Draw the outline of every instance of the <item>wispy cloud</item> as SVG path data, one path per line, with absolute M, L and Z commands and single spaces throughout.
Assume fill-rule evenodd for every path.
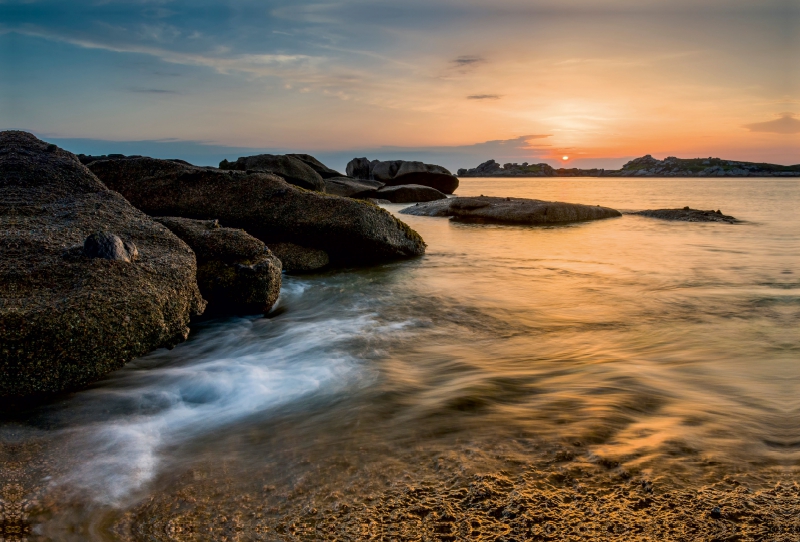
M 477 95 L 473 95 L 467 96 L 467 99 L 472 100 L 497 100 L 501 98 L 501 96 L 496 94 L 479 94 Z
M 800 133 L 800 120 L 796 118 L 795 114 L 786 112 L 780 115 L 780 117 L 771 121 L 756 123 L 745 125 L 745 127 L 752 132 L 761 132 L 781 134 L 791 134 Z
M 134 88 L 136 87 L 127 89 L 132 93 L 155 94 L 180 94 L 180 92 L 174 90 L 153 88 Z

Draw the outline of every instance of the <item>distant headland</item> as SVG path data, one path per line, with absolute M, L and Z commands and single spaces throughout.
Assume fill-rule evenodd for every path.
M 800 165 L 787 166 L 765 163 L 756 163 L 710 158 L 681 159 L 674 157 L 659 160 L 647 155 L 627 162 L 620 170 L 564 168 L 554 168 L 548 164 L 509 163 L 502 166 L 494 160 L 490 160 L 472 169 L 458 169 L 457 177 L 800 177 Z

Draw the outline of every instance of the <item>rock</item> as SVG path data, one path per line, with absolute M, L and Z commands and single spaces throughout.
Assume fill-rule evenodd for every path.
M 197 258 L 197 281 L 202 295 L 208 302 L 207 315 L 267 313 L 279 298 L 281 284 L 281 261 L 273 255 L 263 242 L 247 234 L 244 230 L 221 227 L 217 220 L 197 220 L 175 217 L 154 217 L 156 221 L 164 225 L 192 248 Z
M 373 196 L 377 190 L 385 186 L 383 182 L 351 178 L 347 177 L 334 177 L 325 179 L 325 192 L 331 194 L 343 197 L 359 198 L 362 199 Z
M 543 224 L 566 223 L 622 216 L 618 211 L 605 207 L 517 198 L 481 197 L 470 198 L 452 198 L 419 204 L 402 210 L 401 213 L 422 216 L 450 216 L 455 220 L 475 222 L 517 224 Z
M 447 198 L 449 199 L 439 200 L 423 203 L 417 203 L 416 205 L 402 209 L 399 213 L 417 216 L 442 217 L 450 217 L 454 215 L 450 208 L 451 203 L 457 198 Z
M 118 261 L 131 262 L 138 259 L 138 250 L 132 241 L 123 242 L 118 236 L 105 232 L 98 232 L 87 237 L 83 245 L 83 255 L 88 258 L 100 258 Z
M 15 397 L 73 389 L 93 381 L 158 347 L 172 347 L 187 338 L 190 316 L 201 313 L 205 306 L 197 287 L 195 256 L 186 244 L 109 189 L 73 155 L 22 131 L 0 132 L 0 252 L 0 375 L 0 396 Z
M 271 250 L 282 262 L 284 271 L 291 273 L 303 273 L 317 271 L 327 267 L 329 263 L 329 257 L 327 253 L 321 250 L 297 245 L 292 243 L 276 243 L 271 245 Z
M 372 180 L 371 169 L 371 162 L 366 158 L 355 158 L 349 162 L 346 167 L 346 173 L 347 177 L 351 177 L 357 179 L 368 180 Z
M 376 198 L 366 198 L 363 200 L 376 205 L 378 205 L 391 204 L 392 202 L 388 200 Z
M 418 162 L 398 160 L 390 161 L 376 161 L 370 162 L 365 158 L 355 158 L 347 166 L 348 176 L 364 179 L 376 180 L 384 183 L 388 186 L 394 186 L 415 184 L 434 188 L 445 194 L 452 194 L 457 188 L 459 184 L 458 178 L 452 175 L 447 169 L 440 166 Z
M 339 177 L 345 177 L 342 174 L 329 168 L 312 156 L 307 154 L 289 154 L 285 155 L 301 161 L 310 167 L 320 175 L 324 179 Z
M 647 210 L 629 213 L 629 214 L 669 220 L 692 222 L 717 222 L 734 224 L 741 222 L 734 217 L 722 214 L 719 210 L 715 211 L 711 210 L 706 211 L 693 209 L 685 207 L 682 209 L 669 209 Z
M 264 154 L 260 155 L 239 158 L 233 164 L 224 159 L 220 164 L 220 169 L 226 170 L 255 171 L 268 172 L 277 175 L 290 184 L 307 189 L 321 192 L 325 190 L 325 184 L 323 178 L 311 167 L 302 161 L 289 155 L 279 155 Z
M 447 198 L 448 197 L 436 189 L 420 185 L 402 185 L 382 188 L 375 193 L 376 198 L 387 200 L 392 203 L 428 202 Z
M 270 246 L 276 243 L 288 242 L 325 251 L 334 265 L 368 265 L 396 259 L 414 257 L 424 253 L 425 243 L 419 235 L 385 210 L 361 201 L 299 189 L 268 173 L 233 171 L 185 166 L 175 169 L 171 163 L 162 168 L 143 167 L 134 160 L 97 162 L 89 165 L 109 187 L 119 192 L 141 210 L 155 216 L 176 216 L 199 219 L 217 219 L 227 227 L 241 228 Z M 147 168 L 155 173 L 151 176 L 141 175 Z

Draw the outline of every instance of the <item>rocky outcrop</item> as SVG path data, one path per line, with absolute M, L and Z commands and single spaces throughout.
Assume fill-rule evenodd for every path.
M 238 229 L 221 227 L 217 220 L 197 220 L 175 217 L 153 217 L 156 221 L 164 225 L 187 244 L 195 253 L 197 260 L 197 281 L 202 295 L 208 303 L 206 315 L 250 314 L 267 313 L 279 298 L 281 283 L 281 261 L 273 255 L 263 242 Z
M 450 173 L 447 169 L 440 166 L 418 162 L 397 160 L 393 161 L 369 161 L 365 158 L 355 158 L 348 164 L 347 169 L 348 176 L 361 179 L 376 180 L 384 183 L 388 186 L 394 186 L 415 184 L 434 188 L 445 194 L 452 194 L 457 188 L 459 183 L 457 178 Z
M 458 169 L 458 177 L 751 177 L 793 177 L 800 176 L 800 165 L 791 166 L 723 160 L 718 158 L 698 159 L 681 159 L 674 157 L 669 157 L 664 160 L 655 159 L 650 154 L 627 162 L 620 170 L 565 168 L 555 169 L 544 163 L 530 165 L 526 163 L 521 164 L 511 163 L 501 166 L 492 159 L 472 169 Z
M 374 197 L 375 192 L 386 185 L 382 182 L 370 180 L 357 179 L 346 177 L 334 177 L 325 179 L 325 191 L 326 193 L 344 197 L 363 199 L 370 197 Z
M 605 207 L 517 198 L 482 197 L 452 198 L 419 204 L 402 210 L 400 213 L 419 216 L 449 216 L 455 220 L 475 222 L 513 224 L 556 224 L 592 220 L 622 216 L 619 211 Z
M 317 249 L 302 246 L 291 243 L 276 243 L 271 245 L 271 249 L 275 255 L 279 258 L 283 265 L 283 269 L 288 273 L 305 273 L 318 271 L 328 266 L 330 262 L 328 254 L 324 251 Z
M 153 216 L 176 216 L 199 219 L 217 219 L 227 227 L 241 228 L 271 246 L 275 243 L 288 242 L 325 251 L 334 265 L 368 265 L 396 259 L 418 256 L 424 253 L 425 244 L 419 235 L 388 212 L 366 202 L 303 190 L 289 184 L 279 177 L 267 173 L 232 171 L 184 166 L 177 168 L 171 163 L 165 164 L 163 169 L 151 168 L 153 175 L 143 175 L 144 169 L 134 161 L 114 161 L 110 166 L 104 161 L 89 165 L 109 187 L 120 192 L 135 206 Z
M 472 169 L 458 169 L 458 177 L 551 177 L 557 175 L 556 170 L 547 164 L 543 163 L 535 164 L 529 164 L 526 162 L 522 164 L 512 163 L 507 163 L 502 166 L 494 160 L 489 160 Z
M 290 157 L 301 161 L 310 167 L 320 175 L 323 179 L 327 179 L 337 177 L 345 177 L 341 173 L 326 166 L 314 157 L 307 154 L 286 154 Z
M 403 185 L 399 186 L 391 186 L 382 188 L 373 194 L 375 198 L 387 200 L 392 203 L 428 202 L 447 198 L 447 196 L 436 189 L 420 185 Z
M 711 210 L 707 211 L 692 209 L 688 206 L 681 209 L 669 209 L 647 210 L 629 213 L 629 214 L 669 220 L 692 222 L 720 222 L 733 224 L 741 222 L 734 217 L 722 214 L 720 210 Z
M 279 155 L 263 154 L 259 155 L 239 158 L 233 163 L 223 160 L 219 165 L 220 169 L 226 170 L 253 171 L 272 173 L 282 178 L 290 184 L 310 190 L 321 192 L 325 190 L 325 184 L 321 175 L 306 163 L 290 155 Z
M 171 347 L 187 338 L 190 317 L 203 311 L 205 304 L 197 288 L 195 256 L 186 244 L 108 188 L 73 155 L 23 132 L 0 132 L 0 250 L 0 396 L 21 396 L 72 389 L 93 381 L 158 347 Z

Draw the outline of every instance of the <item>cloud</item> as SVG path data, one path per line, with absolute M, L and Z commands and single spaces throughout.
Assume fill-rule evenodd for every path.
M 485 62 L 485 59 L 479 56 L 471 56 L 461 56 L 452 61 L 456 65 L 460 67 L 470 66 L 484 62 Z
M 463 55 L 465 56 L 460 56 L 450 62 L 454 70 L 460 73 L 466 73 L 475 69 L 480 65 L 486 62 L 486 59 L 480 56 L 474 55 Z
M 467 96 L 467 99 L 472 100 L 497 100 L 501 98 L 501 96 L 500 95 L 492 94 L 482 94 L 478 95 L 473 95 Z
M 150 88 L 130 88 L 129 91 L 134 93 L 157 94 L 180 94 L 178 91 L 166 89 Z
M 745 127 L 752 132 L 761 132 L 783 134 L 791 134 L 800 133 L 800 122 L 793 113 L 782 113 L 779 118 L 769 121 L 745 125 Z

